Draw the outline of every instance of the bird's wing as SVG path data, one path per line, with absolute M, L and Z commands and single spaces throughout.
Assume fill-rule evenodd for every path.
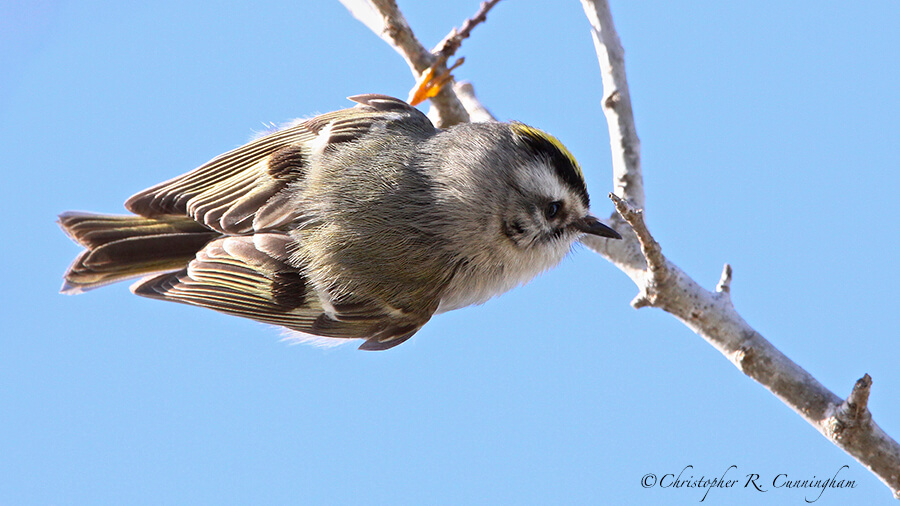
M 417 314 L 399 311 L 373 301 L 351 300 L 322 302 L 325 295 L 316 292 L 301 272 L 287 263 L 291 250 L 289 236 L 278 233 L 262 233 L 249 236 L 234 236 L 217 239 L 207 244 L 183 270 L 147 278 L 132 286 L 132 291 L 138 295 L 200 306 L 266 323 L 278 325 L 310 335 L 337 338 L 366 338 L 360 349 L 373 350 L 388 349 L 405 341 L 430 319 L 437 305 Z
M 356 107 L 324 114 L 310 119 L 289 128 L 272 133 L 219 156 L 190 172 L 137 193 L 125 203 L 127 209 L 141 216 L 178 215 L 188 216 L 214 230 L 227 234 L 242 234 L 279 228 L 299 217 L 302 211 L 291 205 L 291 194 L 286 189 L 290 182 L 304 177 L 312 158 L 327 152 L 339 144 L 359 139 L 374 128 L 390 128 L 392 124 L 406 131 L 426 135 L 436 130 L 424 114 L 400 100 L 382 95 L 360 95 L 349 98 L 358 103 Z

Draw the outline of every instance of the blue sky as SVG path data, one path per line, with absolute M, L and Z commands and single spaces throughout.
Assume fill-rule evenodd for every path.
M 108 2 L 34 0 L 24 5 L 0 4 L 0 133 L 4 153 L 2 337 L 0 341 L 0 504 L 498 504 L 699 503 L 702 490 L 641 488 L 646 473 L 720 476 L 742 479 L 740 488 L 710 491 L 707 504 L 803 504 L 808 491 L 772 489 L 764 493 L 742 488 L 746 475 L 826 478 L 838 471 L 857 488 L 827 491 L 816 504 L 895 504 L 880 482 L 677 321 L 658 310 L 630 308 L 636 288 L 623 274 L 586 248 L 578 248 L 555 270 L 487 304 L 437 316 L 410 341 L 386 353 L 359 352 L 353 345 L 327 350 L 281 342 L 278 329 L 213 312 L 134 297 L 123 283 L 75 297 L 57 295 L 62 273 L 79 250 L 55 227 L 55 215 L 68 209 L 120 213 L 125 199 L 136 191 L 179 174 L 247 141 L 264 124 L 346 107 L 346 96 L 374 91 L 404 97 L 413 83 L 405 63 L 336 2 L 156 2 L 145 6 Z M 842 397 L 864 372 L 875 378 L 870 408 L 884 431 L 900 438 L 897 289 L 899 125 L 900 7 L 888 0 L 859 3 L 766 0 L 750 4 L 712 2 L 614 2 L 642 144 L 649 224 L 669 258 L 710 289 L 726 261 L 734 266 L 733 300 L 741 314 L 770 341 Z M 558 136 L 583 164 L 597 215 L 609 215 L 610 161 L 596 57 L 579 2 L 503 1 L 459 51 L 467 60 L 455 75 L 473 82 L 481 99 L 497 117 L 531 123 Z M 477 9 L 477 2 L 399 2 L 420 39 L 430 47 Z

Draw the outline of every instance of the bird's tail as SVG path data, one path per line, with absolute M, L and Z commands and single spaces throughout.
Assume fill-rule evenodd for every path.
M 58 223 L 69 237 L 86 248 L 74 261 L 65 275 L 61 293 L 76 294 L 114 282 L 151 273 L 184 268 L 194 257 L 196 253 L 219 234 L 201 225 L 190 218 L 181 216 L 162 216 L 154 218 L 95 214 L 79 212 L 67 212 L 60 215 Z

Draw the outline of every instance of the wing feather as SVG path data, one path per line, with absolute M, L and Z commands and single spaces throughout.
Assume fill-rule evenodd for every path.
M 195 305 L 262 322 L 286 327 L 293 330 L 322 337 L 368 339 L 360 348 L 370 350 L 387 349 L 405 341 L 427 322 L 435 308 L 431 308 L 424 314 L 408 314 L 372 301 L 355 301 L 336 305 L 324 304 L 319 293 L 298 270 L 286 262 L 291 239 L 285 234 L 258 234 L 265 237 L 239 236 L 216 239 L 205 246 L 184 270 L 143 279 L 131 288 L 134 293 L 147 297 Z M 326 311 L 325 305 L 335 309 Z
M 356 107 L 324 114 L 258 139 L 218 157 L 190 172 L 137 193 L 126 201 L 126 208 L 140 216 L 181 215 L 188 216 L 213 230 L 226 234 L 244 234 L 280 228 L 299 217 L 303 211 L 293 208 L 288 187 L 291 182 L 305 176 L 310 160 L 340 143 L 359 139 L 374 129 L 394 125 L 417 135 L 430 135 L 436 131 L 424 114 L 400 100 L 382 95 L 360 95 L 349 98 L 358 103 Z

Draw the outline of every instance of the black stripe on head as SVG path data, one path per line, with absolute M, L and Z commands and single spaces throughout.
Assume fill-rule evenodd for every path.
M 556 173 L 565 184 L 578 193 L 585 207 L 589 207 L 589 199 L 582 171 L 574 157 L 560 141 L 551 135 L 540 130 L 518 122 L 509 124 L 515 138 L 539 156 L 545 156 Z

